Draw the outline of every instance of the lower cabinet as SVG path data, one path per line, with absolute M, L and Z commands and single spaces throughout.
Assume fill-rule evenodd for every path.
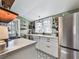
M 56 58 L 55 57 L 45 53 L 37 49 L 37 55 L 36 59 L 58 59 Z
M 36 59 L 36 53 L 35 44 L 31 45 L 25 47 L 18 50 L 13 51 L 9 53 L 5 54 L 2 56 L 0 56 L 0 59 Z
M 56 43 L 58 43 L 57 39 L 52 38 L 48 38 L 44 37 L 46 38 L 42 37 L 36 37 L 32 38 L 36 41 L 37 41 L 36 47 L 37 51 L 37 58 L 35 59 L 57 59 L 58 57 L 58 44 Z

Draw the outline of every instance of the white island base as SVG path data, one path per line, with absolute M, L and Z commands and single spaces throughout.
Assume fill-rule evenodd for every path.
M 4 52 L 0 54 L 0 59 L 36 59 L 36 55 L 35 44 L 37 42 L 33 41 L 27 39 L 19 38 L 21 39 L 16 39 L 13 47 L 12 48 L 8 48 L 7 51 Z

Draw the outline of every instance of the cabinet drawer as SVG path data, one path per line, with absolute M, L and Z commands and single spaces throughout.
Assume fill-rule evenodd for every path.
M 52 44 L 58 44 L 58 40 L 57 39 L 53 39 L 52 37 L 52 39 L 48 38 L 42 38 L 41 40 L 40 38 L 40 42 L 44 42 L 42 43 L 47 42 L 48 42 Z
M 39 48 L 40 50 L 45 52 L 46 53 L 55 57 L 58 57 L 58 46 L 57 45 L 53 45 L 49 43 L 39 43 L 37 46 L 38 50 Z
M 48 52 L 49 53 L 55 57 L 58 57 L 58 46 L 46 46 L 45 48 Z
M 40 41 L 39 37 L 33 36 L 34 41 L 40 42 L 38 41 Z
M 43 37 L 42 37 L 40 38 L 40 42 L 45 42 L 51 39 Z
M 51 49 L 56 48 L 58 48 L 58 44 L 54 43 L 46 42 L 39 42 L 35 45 L 39 47 L 44 47 L 42 48 L 47 47 L 49 48 L 50 46 Z
M 51 40 L 50 38 L 50 42 L 53 42 L 58 43 L 58 39 L 56 39 L 52 38 Z

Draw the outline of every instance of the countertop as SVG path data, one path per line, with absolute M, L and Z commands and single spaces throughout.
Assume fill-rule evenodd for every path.
M 36 34 L 25 34 L 29 36 L 34 36 L 45 37 L 49 38 L 58 39 L 58 37 L 54 37 L 53 35 L 48 35 Z
M 0 53 L 0 56 L 4 55 L 11 52 L 22 48 L 25 47 L 29 46 L 36 43 L 36 41 L 34 41 L 22 38 L 18 38 L 18 39 L 13 40 L 9 42 L 9 47 L 7 48 L 6 49 L 3 53 Z

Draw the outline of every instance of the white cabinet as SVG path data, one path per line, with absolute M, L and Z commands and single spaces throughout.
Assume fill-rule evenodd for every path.
M 40 58 L 44 59 L 48 58 L 47 59 L 51 58 L 49 59 L 54 59 L 58 58 L 58 38 L 54 38 L 50 36 L 51 37 L 46 36 L 48 37 L 40 35 L 38 36 L 33 36 L 33 38 L 36 42 L 37 40 L 36 49 L 38 50 L 37 53 L 37 59 L 42 59 Z M 40 55 L 40 54 L 42 54 L 41 58 Z M 45 56 L 45 57 L 44 58 L 44 56 Z
M 47 40 L 43 38 L 43 39 L 44 40 L 40 39 L 41 41 L 38 42 L 36 46 L 37 49 L 42 51 L 48 54 L 57 58 L 58 58 L 58 44 L 56 43 L 58 43 L 57 39 L 53 39 L 51 40 L 47 39 Z
M 58 48 L 59 46 L 58 46 L 58 42 L 60 41 L 58 40 L 59 34 L 58 32 L 59 32 L 59 28 L 58 27 L 59 27 L 59 23 L 58 23 L 59 20 L 58 20 L 58 17 L 55 18 L 55 17 L 53 18 L 52 17 L 46 18 L 45 19 L 37 20 L 37 21 L 35 21 L 35 33 L 44 33 L 45 35 L 42 34 L 38 34 L 36 36 L 33 36 L 33 38 L 35 41 L 37 41 L 36 48 L 38 49 L 38 53 L 40 53 L 40 54 L 38 54 L 40 56 L 42 54 L 42 56 L 37 59 L 55 59 L 58 58 Z M 50 34 L 50 35 L 46 35 L 46 34 Z M 45 58 L 43 58 L 45 56 Z M 40 52 L 40 51 L 42 51 Z M 43 56 L 43 55 L 45 55 Z M 41 30 L 41 31 L 40 31 Z
M 28 39 L 20 38 L 19 39 L 15 39 L 16 40 L 10 41 L 10 44 L 14 46 L 12 46 L 8 48 L 7 49 L 6 51 L 0 54 L 0 59 L 36 59 L 36 49 L 35 49 L 35 44 L 37 43 L 35 41 L 29 40 Z M 14 42 L 12 43 L 12 42 Z M 14 44 L 13 44 L 14 43 Z
M 37 50 L 37 58 L 35 59 L 56 59 L 56 58 L 45 53 L 39 50 Z
M 34 45 L 30 45 L 32 46 L 26 47 L 24 48 L 13 52 L 6 55 L 5 58 L 2 59 L 35 59 L 36 57 L 35 53 L 36 55 L 36 51 Z M 30 52 L 31 52 L 31 53 L 30 54 Z

